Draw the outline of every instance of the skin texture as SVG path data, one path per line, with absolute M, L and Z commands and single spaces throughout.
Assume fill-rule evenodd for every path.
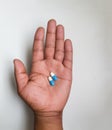
M 67 39 L 65 41 L 64 34 L 64 27 L 61 25 L 57 25 L 55 20 L 52 19 L 48 21 L 47 28 L 45 43 L 45 46 L 44 43 L 45 33 L 43 27 L 39 27 L 36 32 L 35 34 L 33 46 L 32 57 L 32 64 L 31 71 L 29 75 L 27 73 L 24 64 L 19 59 L 15 59 L 14 62 L 14 66 L 15 74 L 17 85 L 18 92 L 19 94 L 26 103 L 31 107 L 35 114 L 36 119 L 35 120 L 35 130 L 45 130 L 50 129 L 55 130 L 62 130 L 62 113 L 65 105 L 69 96 L 72 80 L 72 55 L 73 57 L 72 45 L 71 40 Z M 50 72 L 52 72 L 56 74 L 58 78 L 58 79 L 55 83 L 54 87 L 50 86 L 48 79 Z M 49 122 L 45 123 L 46 122 L 46 118 L 44 117 L 47 117 L 47 122 L 49 117 Z M 56 124 L 58 124 L 59 128 L 56 128 Z M 38 125 L 37 121 L 37 120 L 41 122 Z M 53 119 L 55 123 L 53 124 Z

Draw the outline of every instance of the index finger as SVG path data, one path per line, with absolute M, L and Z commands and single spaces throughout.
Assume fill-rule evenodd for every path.
M 37 29 L 34 40 L 33 49 L 33 53 L 32 62 L 37 62 L 44 59 L 44 29 L 45 28 L 41 27 Z

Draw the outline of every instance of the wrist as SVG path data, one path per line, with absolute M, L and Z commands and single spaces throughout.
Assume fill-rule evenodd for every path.
M 62 121 L 62 112 L 58 112 L 52 111 L 54 112 L 36 112 L 34 113 L 35 119 L 35 130 L 50 130 L 48 129 L 57 130 L 63 130 Z

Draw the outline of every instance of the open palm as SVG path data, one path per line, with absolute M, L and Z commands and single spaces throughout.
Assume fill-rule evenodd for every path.
M 23 98 L 32 109 L 37 112 L 52 111 L 62 111 L 67 101 L 70 91 L 72 80 L 72 44 L 70 40 L 64 40 L 64 27 L 61 25 L 56 25 L 56 21 L 55 20 L 51 20 L 48 22 L 47 31 L 45 44 L 45 48 L 44 45 L 44 28 L 42 27 L 38 28 L 35 35 L 33 49 L 32 66 L 30 75 L 27 74 L 24 65 L 20 60 L 16 59 L 14 61 L 15 71 L 15 75 L 17 83 L 19 95 Z M 54 87 L 50 86 L 48 79 L 50 72 L 52 72 L 56 74 L 58 78 L 58 79 L 55 83 Z

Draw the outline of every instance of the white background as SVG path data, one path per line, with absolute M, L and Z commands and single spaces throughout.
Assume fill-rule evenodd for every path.
M 58 24 L 62 23 L 65 27 L 66 33 L 66 38 L 70 38 L 73 42 L 74 56 L 73 81 L 71 94 L 68 102 L 64 111 L 64 116 L 63 120 L 64 124 L 64 130 L 112 130 L 112 1 L 110 0 L 45 0 L 0 0 L 0 74 L 0 126 L 0 130 L 33 130 L 33 113 L 17 94 L 15 81 L 13 73 L 13 58 L 20 58 L 26 65 L 28 70 L 30 70 L 31 60 L 31 52 L 34 34 L 37 27 L 42 26 L 46 27 L 47 21 L 52 18 L 56 19 Z

